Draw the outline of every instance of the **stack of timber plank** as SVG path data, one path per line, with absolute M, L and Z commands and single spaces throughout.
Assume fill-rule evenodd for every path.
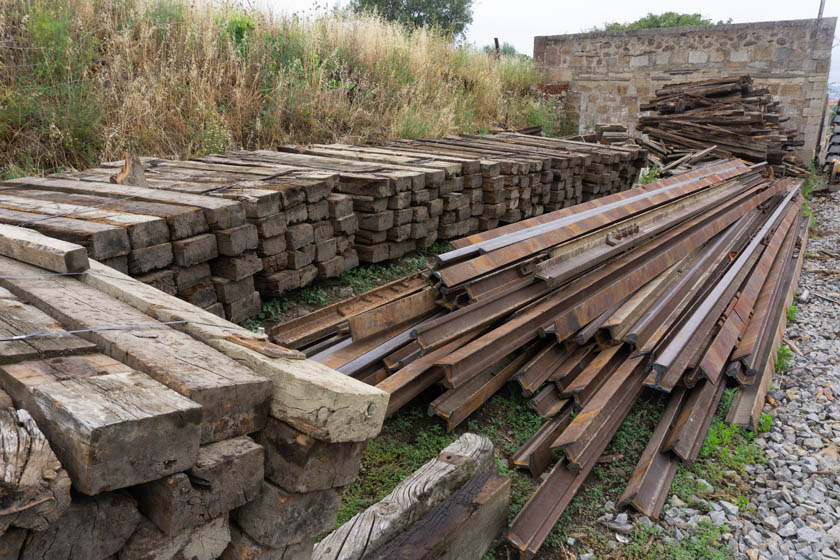
M 323 367 L 219 317 L 88 258 L 87 248 L 14 226 L 0 225 L 0 448 L 3 483 L 0 493 L 0 549 L 4 558 L 85 560 L 173 558 L 242 560 L 256 558 L 310 559 L 315 535 L 334 526 L 343 487 L 357 477 L 363 443 L 380 430 L 388 395 Z
M 455 172 L 451 166 L 430 165 L 420 166 L 407 162 L 373 156 L 357 158 L 355 150 L 336 145 L 320 149 L 309 149 L 293 147 L 281 147 L 279 152 L 262 151 L 234 153 L 239 157 L 258 162 L 305 166 L 320 170 L 329 170 L 338 174 L 337 192 L 350 197 L 357 227 L 354 247 L 360 261 L 374 263 L 401 257 L 419 247 L 429 247 L 436 241 L 438 217 L 441 209 L 438 200 L 441 190 L 453 189 L 455 180 L 446 176 Z
M 144 172 L 151 187 L 185 193 L 204 195 L 241 202 L 245 214 L 242 224 L 232 231 L 216 232 L 219 242 L 219 257 L 211 266 L 212 282 L 231 319 L 237 322 L 259 311 L 259 293 L 266 297 L 279 295 L 287 290 L 306 286 L 319 277 L 332 277 L 356 265 L 357 259 L 351 245 L 356 224 L 344 199 L 331 193 L 339 179 L 336 173 L 292 166 L 254 163 L 230 153 L 229 156 L 209 156 L 188 161 L 178 161 L 144 158 Z M 71 176 L 83 180 L 100 180 L 122 165 L 122 161 L 108 163 Z
M 389 415 L 436 384 L 445 389 L 428 407 L 453 429 L 509 382 L 518 387 L 546 422 L 511 459 L 537 479 L 548 471 L 545 481 L 511 524 L 507 540 L 526 558 L 534 556 L 635 402 L 646 393 L 668 393 L 668 406 L 620 501 L 654 518 L 659 515 L 679 463 L 694 463 L 726 384 L 740 388 L 731 421 L 755 430 L 772 372 L 772 357 L 804 251 L 808 226 L 801 214 L 800 180 L 765 178 L 766 164 L 752 166 L 741 160 L 725 160 L 714 165 L 455 241 L 455 250 L 439 255 L 424 287 L 419 276 L 391 286 L 391 296 L 376 302 L 350 300 L 337 305 L 347 313 L 322 325 L 302 320 L 276 327 L 271 335 L 329 366 L 390 393 Z M 562 457 L 555 461 L 554 450 L 562 450 Z
M 261 266 L 253 251 L 257 242 L 255 228 L 247 223 L 244 204 L 233 199 L 211 197 L 187 190 L 172 192 L 154 185 L 150 188 L 108 183 L 108 177 L 116 172 L 116 166 L 64 177 L 24 178 L 7 181 L 0 185 L 0 222 L 27 227 L 54 237 L 84 245 L 92 258 L 220 316 L 239 322 L 259 311 L 259 294 L 254 290 L 253 275 Z
M 805 144 L 793 127 L 784 127 L 789 118 L 782 116 L 779 99 L 770 95 L 770 88 L 754 85 L 751 77 L 747 76 L 671 84 L 656 91 L 654 97 L 639 106 L 642 112 L 650 112 L 640 116 L 638 130 L 649 137 L 641 142 L 650 151 L 654 164 L 662 167 L 693 152 L 715 145 L 715 149 L 706 155 L 708 159 L 731 157 L 735 156 L 753 162 L 769 162 L 777 176 L 801 175 L 803 170 L 792 148 Z
M 476 157 L 499 163 L 501 179 L 483 180 L 481 187 L 484 192 L 484 215 L 479 228 L 468 227 L 466 232 L 459 235 L 490 228 L 499 223 L 511 223 L 633 187 L 645 163 L 646 151 L 635 146 L 615 147 L 562 139 L 546 138 L 507 132 L 497 134 L 406 142 L 397 145 L 404 149 L 424 150 L 439 157 Z M 500 192 L 504 191 L 503 201 Z

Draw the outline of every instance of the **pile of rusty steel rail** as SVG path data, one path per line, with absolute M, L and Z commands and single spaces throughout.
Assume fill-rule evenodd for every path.
M 276 341 L 302 350 L 314 359 L 391 393 L 390 414 L 438 382 L 447 389 L 431 403 L 430 412 L 446 419 L 450 431 L 511 380 L 521 388 L 531 407 L 548 420 L 511 459 L 537 478 L 551 466 L 553 449 L 563 449 L 563 456 L 513 522 L 507 538 L 526 557 L 536 552 L 644 389 L 651 388 L 671 394 L 669 405 L 620 501 L 656 518 L 659 514 L 679 462 L 694 462 L 727 382 L 741 386 L 730 420 L 753 428 L 764 402 L 786 300 L 791 297 L 799 256 L 803 255 L 807 224 L 802 219 L 798 179 L 768 179 L 762 176 L 767 164 L 750 165 L 740 160 L 728 160 L 687 173 L 456 241 L 454 250 L 439 256 L 430 274 L 413 276 L 275 328 Z
M 640 105 L 640 110 L 651 112 L 640 117 L 637 129 L 649 138 L 640 140 L 641 144 L 648 149 L 650 161 L 662 168 L 681 160 L 693 159 L 697 162 L 715 158 L 738 157 L 754 162 L 769 162 L 777 176 L 802 175 L 804 171 L 792 148 L 805 145 L 794 128 L 783 126 L 788 118 L 781 115 L 778 99 L 773 97 L 767 86 L 755 87 L 750 76 L 730 78 L 672 84 L 657 90 L 654 98 Z M 711 145 L 715 146 L 713 150 L 705 151 Z

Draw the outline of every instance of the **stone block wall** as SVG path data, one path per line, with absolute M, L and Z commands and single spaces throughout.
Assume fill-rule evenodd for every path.
M 634 130 L 639 116 L 638 104 L 653 96 L 656 90 L 667 84 L 750 74 L 757 84 L 769 86 L 771 93 L 781 99 L 783 112 L 803 136 L 805 144 L 798 155 L 805 161 L 813 156 L 825 101 L 836 18 L 803 20 L 590 33 L 534 37 L 534 60 L 548 70 L 552 81 L 568 82 L 570 91 L 579 92 L 580 131 L 591 129 L 599 122 L 619 122 Z

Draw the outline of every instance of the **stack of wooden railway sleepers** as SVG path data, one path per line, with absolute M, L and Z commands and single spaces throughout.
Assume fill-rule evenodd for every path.
M 259 309 L 258 294 L 254 293 L 252 277 L 256 264 L 252 250 L 255 237 L 252 226 L 247 224 L 242 203 L 232 199 L 214 198 L 188 192 L 170 192 L 160 189 L 113 184 L 101 173 L 79 174 L 83 181 L 60 177 L 24 178 L 6 181 L 0 187 L 0 222 L 30 228 L 48 235 L 85 246 L 90 256 L 121 272 L 129 274 L 170 294 L 175 294 L 218 315 L 226 315 L 234 321 L 241 321 Z
M 429 247 L 436 241 L 438 218 L 442 209 L 439 199 L 441 191 L 449 192 L 456 188 L 455 169 L 451 166 L 429 165 L 415 165 L 411 162 L 399 162 L 375 157 L 363 158 L 348 156 L 345 150 L 337 146 L 330 151 L 301 149 L 296 147 L 280 147 L 281 151 L 236 152 L 231 155 L 252 161 L 305 166 L 318 170 L 329 170 L 338 174 L 339 180 L 334 190 L 350 197 L 358 229 L 354 232 L 355 250 L 360 261 L 374 263 L 401 257 L 419 247 Z
M 443 139 L 402 142 L 394 146 L 406 150 L 423 151 L 438 157 L 475 157 L 499 163 L 501 179 L 484 180 L 482 184 L 484 207 L 482 226 L 492 227 L 500 222 L 510 223 L 630 188 L 636 181 L 645 163 L 646 151 L 637 147 L 615 147 L 561 139 L 546 138 L 513 133 L 500 133 L 489 135 L 462 137 L 448 137 Z
M 669 404 L 620 501 L 656 518 L 660 513 L 679 462 L 694 463 L 726 384 L 741 387 L 730 420 L 754 429 L 764 402 L 785 303 L 792 295 L 807 236 L 807 221 L 802 221 L 800 180 L 766 178 L 766 164 L 750 165 L 740 159 L 723 162 L 455 241 L 455 250 L 442 254 L 427 275 L 410 277 L 381 289 L 374 297 L 340 302 L 316 322 L 303 319 L 275 328 L 273 337 L 344 373 L 375 385 L 390 394 L 389 414 L 438 383 L 445 389 L 429 406 L 452 430 L 508 382 L 518 387 L 546 422 L 511 460 L 537 478 L 548 470 L 547 478 L 512 523 L 507 539 L 525 558 L 534 555 L 638 398 L 648 390 L 669 393 Z M 557 462 L 553 450 L 563 450 Z
M 88 258 L 85 248 L 22 228 L 0 224 L 0 448 L 2 481 L 0 519 L 0 557 L 30 560 L 57 558 L 84 560 L 174 558 L 243 560 L 259 557 L 310 559 L 313 536 L 334 526 L 343 486 L 356 478 L 363 444 L 301 417 L 301 400 L 292 398 L 299 423 L 283 415 L 280 403 L 296 390 L 287 382 L 294 378 L 308 387 L 306 398 L 330 403 L 330 389 L 289 370 L 310 373 L 312 379 L 325 379 L 327 370 L 242 328 Z M 378 431 L 375 411 L 370 432 Z
M 649 137 L 640 141 L 650 152 L 651 161 L 661 168 L 713 145 L 714 149 L 700 155 L 708 160 L 736 156 L 752 162 L 769 162 L 777 176 L 801 175 L 804 170 L 795 155 L 794 148 L 805 144 L 793 126 L 784 126 L 789 117 L 782 116 L 778 98 L 774 98 L 766 86 L 755 86 L 750 76 L 737 77 L 671 84 L 656 91 L 655 97 L 640 105 L 640 110 L 645 113 L 639 119 L 638 130 Z
M 338 179 L 337 173 L 292 166 L 253 163 L 231 155 L 206 157 L 188 161 L 176 161 L 147 158 L 143 160 L 145 180 L 151 187 L 185 193 L 198 194 L 238 201 L 243 205 L 245 217 L 242 224 L 232 231 L 217 232 L 219 256 L 211 265 L 212 283 L 230 318 L 237 321 L 259 311 L 259 292 L 266 296 L 276 296 L 287 290 L 307 285 L 319 277 L 333 277 L 359 263 L 351 244 L 356 224 L 347 198 L 332 194 Z M 81 180 L 101 180 L 124 162 L 119 161 L 70 175 Z

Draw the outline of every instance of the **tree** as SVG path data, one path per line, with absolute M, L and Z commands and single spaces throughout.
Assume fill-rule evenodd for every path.
M 400 22 L 408 26 L 420 27 L 433 26 L 441 28 L 450 32 L 455 36 L 463 36 L 465 29 L 473 21 L 472 5 L 474 0 L 351 0 L 350 7 L 356 13 L 375 11 L 386 19 Z
M 620 23 L 618 22 L 606 23 L 603 28 L 596 27 L 591 31 L 616 31 L 673 27 L 692 26 L 700 26 L 732 23 L 732 18 L 726 21 L 720 20 L 717 23 L 710 19 L 703 17 L 700 13 L 690 14 L 681 14 L 674 12 L 668 12 L 661 14 L 648 13 L 648 15 L 630 23 Z

